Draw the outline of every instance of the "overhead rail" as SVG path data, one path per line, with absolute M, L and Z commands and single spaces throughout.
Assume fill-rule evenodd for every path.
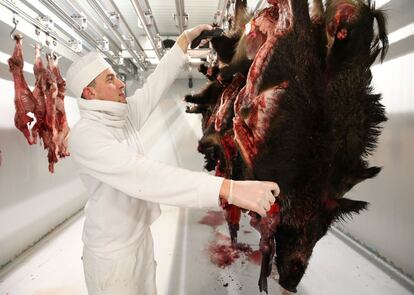
M 138 0 L 130 0 L 135 12 L 139 19 L 142 25 L 146 35 L 150 42 L 155 52 L 158 59 L 161 59 L 163 55 L 162 50 L 162 44 L 161 40 L 159 36 L 153 36 L 152 32 L 148 29 L 149 24 L 147 22 L 146 18 L 145 13 Z
M 219 0 L 217 11 L 214 17 L 215 19 L 215 21 L 219 27 L 221 27 L 223 23 L 225 15 L 226 10 L 229 4 L 229 0 Z
M 79 27 L 78 23 L 72 18 L 64 11 L 54 1 L 46 0 L 38 0 L 45 6 L 54 14 L 68 26 L 75 30 L 83 40 L 87 41 L 90 45 L 99 50 L 106 57 L 107 57 L 112 65 L 119 67 L 132 74 L 134 74 L 135 71 L 130 67 L 123 65 L 121 65 L 115 60 L 113 55 L 111 55 L 109 51 L 105 50 L 100 46 L 99 42 L 83 29 Z M 40 14 L 41 12 L 34 7 L 30 4 L 27 4 L 33 7 L 30 7 L 35 11 Z
M 140 67 L 144 70 L 146 70 L 146 66 L 143 60 L 142 59 L 142 55 L 140 56 L 137 52 L 133 50 L 131 44 L 127 44 L 127 42 L 122 35 L 114 26 L 112 22 L 101 5 L 97 0 L 86 0 L 89 4 L 97 13 L 102 20 L 107 26 L 110 30 L 119 40 L 124 46 L 125 48 L 133 58 Z
M 138 40 L 138 38 L 128 24 L 123 15 L 120 11 L 114 0 L 109 0 L 116 14 L 117 13 L 119 15 L 126 28 L 129 35 L 134 38 L 134 41 L 137 46 L 139 50 L 138 54 L 144 59 L 146 56 L 146 54 L 144 50 Z
M 184 1 L 182 0 L 175 0 L 176 6 L 176 20 L 178 25 L 179 33 L 182 34 L 186 26 L 186 18 L 188 21 L 188 16 L 185 12 L 184 7 Z
M 154 17 L 153 16 L 151 8 L 149 3 L 148 0 L 144 0 L 146 5 L 147 10 L 146 13 L 148 13 L 150 15 L 151 19 L 151 24 L 154 29 L 156 35 L 159 35 L 159 31 Z M 109 0 L 112 1 L 114 0 Z
M 137 67 L 136 65 L 129 61 L 124 63 L 122 58 L 119 54 L 122 50 L 117 41 L 113 39 L 110 35 L 105 32 L 101 21 L 97 20 L 96 17 L 87 10 L 85 12 L 88 19 L 89 26 L 88 27 L 92 28 L 95 33 L 98 37 L 94 39 L 98 45 L 98 49 L 103 52 L 108 52 L 112 58 L 111 57 L 111 61 L 115 66 L 119 67 L 124 68 L 128 67 L 128 71 L 135 74 Z M 70 6 L 72 10 L 76 12 L 76 14 L 80 14 L 84 13 L 77 7 L 75 5 L 73 1 L 67 1 L 66 3 Z M 52 0 L 46 0 L 50 2 Z M 44 0 L 38 0 L 41 1 L 46 1 Z M 73 15 L 70 16 L 72 19 Z M 115 52 L 117 53 L 115 56 Z
M 52 38 L 52 42 L 60 42 L 58 43 L 73 51 L 80 56 L 80 53 L 73 50 L 73 48 L 69 42 L 60 36 L 55 32 L 50 30 L 50 28 L 41 23 L 39 19 L 34 18 L 21 9 L 17 6 L 12 1 L 8 0 L 0 0 L 0 4 L 8 9 L 14 13 L 14 17 L 13 21 L 16 30 L 18 23 L 17 16 L 24 20 L 36 28 Z M 55 45 L 57 44 L 52 44 Z

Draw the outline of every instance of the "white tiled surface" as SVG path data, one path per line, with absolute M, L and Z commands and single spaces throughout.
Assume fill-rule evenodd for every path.
M 156 221 L 152 229 L 155 242 L 156 258 L 158 262 L 157 277 L 158 295 L 184 295 L 203 294 L 207 295 L 242 294 L 259 294 L 257 283 L 260 267 L 241 258 L 228 268 L 221 269 L 211 263 L 205 250 L 209 242 L 214 236 L 214 231 L 211 227 L 197 223 L 204 217 L 206 211 L 181 209 L 165 207 L 161 219 Z M 81 236 L 83 216 L 79 215 L 64 228 L 52 234 L 18 261 L 15 266 L 0 278 L 0 295 L 50 295 L 54 294 L 65 295 L 86 295 L 81 260 Z M 318 243 L 306 274 L 298 288 L 298 295 L 310 295 L 405 295 L 412 294 L 392 280 L 383 272 L 331 234 L 329 234 Z M 253 231 L 249 234 L 242 234 L 239 240 L 250 244 L 253 249 L 257 249 L 257 234 Z M 269 294 L 283 294 L 274 279 L 269 279 Z M 249 229 L 247 218 L 243 218 L 241 232 L 245 229 Z M 216 230 L 227 234 L 227 229 L 224 224 Z

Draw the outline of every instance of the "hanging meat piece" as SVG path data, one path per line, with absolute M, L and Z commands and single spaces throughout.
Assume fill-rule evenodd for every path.
M 53 104 L 51 107 L 50 104 L 51 98 L 47 98 L 46 94 L 53 93 L 53 83 L 49 69 L 44 66 L 41 57 L 41 49 L 39 45 L 35 45 L 35 54 L 34 73 L 36 80 L 33 95 L 35 98 L 35 111 L 36 123 L 32 130 L 32 133 L 38 135 L 42 141 L 44 149 L 48 151 L 49 170 L 52 174 L 54 171 L 54 165 L 57 161 L 56 153 L 57 149 L 55 142 L 57 138 L 56 132 L 54 129 L 56 125 L 51 122 L 54 115 Z M 47 99 L 50 107 L 46 108 L 46 101 Z M 45 122 L 48 117 L 49 119 L 49 123 Z M 54 142 L 54 137 L 56 138 Z
M 56 108 L 56 99 L 58 92 L 57 82 L 56 82 L 53 74 L 50 68 L 49 61 L 47 67 L 44 67 L 41 57 L 41 50 L 39 46 L 36 46 L 35 51 L 35 57 L 34 72 L 36 79 L 35 87 L 33 91 L 36 103 L 35 109 L 36 109 L 35 115 L 37 120 L 34 131 L 42 140 L 44 149 L 48 151 L 49 172 L 54 173 L 54 165 L 58 160 L 58 153 L 59 149 L 58 142 L 58 133 L 56 119 L 57 121 Z
M 23 133 L 30 144 L 36 143 L 39 137 L 43 143 L 43 147 L 48 151 L 49 172 L 54 173 L 54 164 L 58 162 L 58 157 L 62 158 L 69 155 L 67 148 L 67 139 L 69 132 L 64 106 L 65 81 L 62 77 L 58 68 L 57 59 L 48 56 L 48 63 L 47 67 L 44 66 L 41 58 L 41 49 L 39 45 L 35 46 L 35 60 L 34 64 L 35 86 L 33 92 L 30 91 L 23 75 L 23 68 L 24 62 L 22 48 L 22 36 L 16 35 L 16 45 L 12 56 L 8 61 L 11 72 L 13 76 L 15 88 L 15 104 L 16 108 L 15 123 L 16 127 Z M 30 133 L 29 125 L 34 120 L 27 114 L 32 112 L 36 120 Z
M 47 71 L 43 64 L 41 57 L 41 49 L 39 45 L 35 45 L 35 60 L 33 69 L 35 78 L 35 86 L 33 91 L 33 95 L 35 103 L 34 108 L 34 113 L 36 120 L 36 122 L 32 129 L 32 134 L 34 138 L 43 137 L 42 133 L 47 132 L 44 120 L 45 120 L 46 109 L 45 106 L 45 99 L 43 91 L 46 87 L 43 83 L 46 83 L 45 78 L 45 71 Z
M 60 71 L 58 67 L 58 58 L 54 55 L 48 57 L 49 67 L 54 75 L 56 79 L 57 85 L 58 90 L 56 98 L 56 124 L 58 133 L 57 138 L 56 144 L 58 148 L 58 154 L 60 158 L 64 157 L 69 156 L 68 147 L 68 135 L 70 130 L 67 123 L 65 110 L 64 106 L 65 90 L 66 82 L 62 77 Z
M 8 59 L 9 69 L 12 74 L 14 82 L 15 94 L 15 104 L 16 112 L 14 122 L 15 120 L 15 126 L 23 133 L 29 144 L 33 144 L 36 143 L 36 138 L 31 135 L 29 128 L 29 124 L 33 122 L 33 118 L 27 115 L 31 112 L 33 113 L 35 108 L 35 99 L 26 82 L 23 73 L 23 69 L 24 63 L 22 47 L 22 39 L 23 37 L 19 35 L 15 35 L 16 44 L 14 50 L 12 57 Z
M 41 50 L 40 46 L 35 46 L 35 57 L 34 72 L 36 79 L 35 87 L 33 93 L 36 101 L 35 110 L 36 123 L 31 132 L 37 134 L 42 140 L 44 148 L 48 151 L 49 170 L 52 174 L 54 171 L 54 164 L 58 162 L 58 157 L 64 157 L 68 155 L 67 148 L 67 144 L 66 140 L 69 130 L 67 125 L 63 99 L 64 100 L 65 82 L 61 76 L 57 65 L 57 61 L 47 55 L 48 66 L 44 67 L 41 57 Z
M 50 62 L 50 58 L 48 58 L 48 62 L 47 71 L 44 72 L 45 76 L 44 78 L 46 82 L 43 91 L 45 95 L 46 114 L 45 119 L 46 128 L 48 129 L 47 135 L 45 138 L 44 144 L 48 151 L 49 170 L 52 174 L 54 171 L 54 164 L 58 162 L 58 135 L 56 103 L 57 99 L 58 91 L 57 83 L 55 78 L 51 70 Z

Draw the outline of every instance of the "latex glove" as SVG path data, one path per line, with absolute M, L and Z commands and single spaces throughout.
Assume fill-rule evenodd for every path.
M 235 181 L 231 180 L 230 185 L 229 194 L 227 200 L 228 204 L 233 204 L 241 208 L 247 209 L 256 212 L 262 216 L 266 216 L 266 212 L 270 210 L 270 208 L 275 201 L 275 197 L 279 195 L 280 191 L 279 187 L 276 183 L 272 182 L 262 181 Z
M 214 28 L 210 25 L 206 24 L 202 24 L 195 27 L 184 31 L 184 35 L 185 35 L 187 40 L 189 44 L 205 30 L 211 30 Z

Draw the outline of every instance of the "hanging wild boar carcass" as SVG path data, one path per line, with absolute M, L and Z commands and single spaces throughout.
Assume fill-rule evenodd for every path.
M 258 13 L 250 23 L 245 38 L 248 57 L 253 59 L 247 78 L 246 85 L 238 94 L 234 104 L 235 117 L 233 123 L 234 139 L 242 161 L 244 179 L 275 180 L 281 188 L 279 200 L 264 219 L 253 212 L 251 223 L 261 234 L 260 249 L 263 257 L 259 284 L 259 289 L 267 291 L 267 278 L 270 274 L 274 255 L 279 275 L 279 284 L 294 293 L 307 267 L 314 245 L 327 231 L 333 222 L 353 213 L 358 213 L 367 207 L 367 202 L 351 200 L 343 197 L 354 185 L 379 173 L 380 167 L 368 167 L 366 156 L 374 151 L 380 131 L 379 124 L 386 120 L 383 107 L 379 102 L 380 95 L 372 93 L 370 67 L 379 54 L 384 58 L 387 47 L 387 41 L 384 15 L 370 2 L 343 0 L 328 1 L 324 12 L 321 1 L 313 1 L 317 10 L 310 19 L 307 0 L 268 0 L 270 6 Z M 374 19 L 378 24 L 378 34 L 374 33 Z
M 270 7 L 263 10 L 251 23 L 251 30 L 246 39 L 248 55 L 254 57 L 245 87 L 236 98 L 234 126 L 235 140 L 246 166 L 246 178 L 277 181 L 281 189 L 278 213 L 272 216 L 277 221 L 269 221 L 254 214 L 252 225 L 260 229 L 262 236 L 260 246 L 263 254 L 261 278 L 259 282 L 260 289 L 267 290 L 264 276 L 270 274 L 272 256 L 276 253 L 276 265 L 280 276 L 279 282 L 284 288 L 294 292 L 305 271 L 314 246 L 319 239 L 324 236 L 332 223 L 346 215 L 359 212 L 367 207 L 367 203 L 343 198 L 344 194 L 356 184 L 379 173 L 380 167 L 369 167 L 365 157 L 374 150 L 380 129 L 378 125 L 386 120 L 383 107 L 379 102 L 380 95 L 372 94 L 370 67 L 380 52 L 384 58 L 387 46 L 384 17 L 371 3 L 366 4 L 358 1 L 328 1 L 322 25 L 312 24 L 309 15 L 307 1 L 296 0 L 286 1 L 269 1 Z M 374 18 L 378 21 L 379 32 L 377 37 L 373 32 Z M 272 235 L 264 225 L 269 224 L 274 231 Z M 315 31 L 322 28 L 322 33 Z

